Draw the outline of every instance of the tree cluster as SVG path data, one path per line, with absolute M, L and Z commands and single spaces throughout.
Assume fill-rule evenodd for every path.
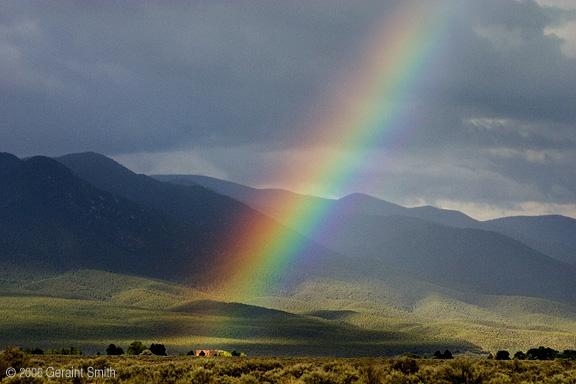
M 576 360 L 576 350 L 565 350 L 562 352 L 560 352 L 551 348 L 547 347 L 540 346 L 539 348 L 535 348 L 529 349 L 526 353 L 522 351 L 516 352 L 513 357 L 514 359 L 523 360 L 553 360 L 557 358 Z M 494 360 L 510 360 L 510 353 L 505 350 L 501 350 L 496 353 Z
M 159 344 L 153 343 L 148 347 L 140 341 L 134 341 L 129 345 L 127 349 L 126 354 L 131 355 L 148 355 L 167 356 L 166 349 L 163 344 Z
M 439 351 L 435 351 L 433 357 L 436 359 L 452 359 L 454 358 L 452 353 L 448 350 L 445 350 L 443 353 Z
M 114 344 L 110 344 L 106 349 L 106 354 L 109 355 L 120 355 L 124 354 L 124 350 L 120 347 L 118 347 Z

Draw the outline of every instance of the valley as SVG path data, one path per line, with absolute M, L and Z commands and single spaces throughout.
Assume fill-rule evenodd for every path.
M 9 345 L 43 348 L 74 345 L 93 355 L 111 342 L 122 346 L 134 340 L 163 343 L 175 355 L 197 347 L 242 351 L 251 356 L 304 356 L 359 357 L 396 356 L 408 352 L 431 355 L 435 350 L 450 350 L 461 355 L 480 356 L 503 349 L 514 352 L 544 345 L 558 350 L 573 349 L 576 344 L 576 268 L 570 255 L 576 233 L 573 219 L 562 217 L 514 218 L 481 223 L 458 212 L 429 207 L 405 208 L 358 193 L 336 200 L 297 195 L 287 191 L 256 189 L 206 177 L 138 175 L 110 159 L 90 152 L 57 158 L 35 157 L 22 160 L 8 154 L 0 155 L 0 174 L 4 181 L 0 188 L 0 340 Z M 292 225 L 285 210 L 303 202 L 311 210 L 323 210 L 323 223 L 312 230 Z M 266 253 L 262 245 L 270 234 L 293 246 Z

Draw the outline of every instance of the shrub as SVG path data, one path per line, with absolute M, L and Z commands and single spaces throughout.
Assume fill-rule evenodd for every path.
M 134 341 L 128 346 L 127 353 L 129 355 L 140 355 L 147 347 L 140 341 Z
M 403 357 L 407 357 L 415 359 L 420 359 L 423 357 L 420 355 L 415 353 L 409 352 L 407 352 L 403 354 Z
M 82 352 L 76 348 L 72 346 L 71 346 L 67 348 L 62 347 L 61 349 L 57 351 L 56 350 L 54 354 L 67 355 L 82 355 Z
M 332 372 L 318 371 L 313 371 L 303 375 L 301 378 L 302 382 L 309 384 L 337 384 L 342 383 L 338 375 Z
M 6 376 L 6 371 L 9 367 L 16 369 L 17 373 L 20 368 L 24 368 L 28 366 L 29 361 L 29 357 L 25 355 L 21 349 L 17 347 L 11 347 L 7 346 L 4 352 L 0 354 L 0 380 Z
M 525 353 L 521 351 L 517 351 L 514 355 L 514 358 L 518 360 L 526 360 L 527 357 Z
M 336 374 L 340 379 L 340 383 L 348 384 L 356 382 L 359 378 L 357 370 L 353 367 L 348 364 L 344 364 L 337 362 L 333 362 L 324 364 L 323 368 L 325 372 L 330 372 Z
M 397 359 L 392 363 L 391 368 L 395 370 L 399 371 L 406 375 L 414 374 L 419 371 L 419 366 L 417 362 L 413 358 L 407 357 L 403 357 L 398 359 Z
M 311 364 L 305 364 L 299 363 L 297 364 L 291 365 L 286 368 L 285 371 L 286 374 L 291 375 L 295 378 L 299 378 L 307 372 L 312 371 L 314 366 Z
M 251 374 L 244 374 L 240 377 L 239 382 L 239 383 L 244 384 L 260 384 L 261 380 L 260 382 L 259 378 Z
M 43 355 L 44 354 L 44 350 L 38 347 L 34 347 L 36 348 L 30 349 L 31 348 L 24 349 L 24 353 L 31 354 L 39 355 Z
M 441 368 L 440 375 L 439 373 L 440 378 L 450 383 L 459 384 L 479 384 L 484 381 L 485 377 L 483 373 L 478 371 L 471 361 L 463 359 L 458 359 Z
M 528 359 L 535 360 L 533 359 L 542 360 L 552 360 L 558 356 L 558 351 L 555 350 L 551 348 L 547 347 L 540 346 L 538 349 L 534 348 L 527 351 L 527 352 Z
M 443 353 L 439 351 L 434 352 L 434 358 L 439 359 L 452 359 L 454 358 L 450 350 L 445 350 L 444 353 Z
M 121 355 L 125 353 L 121 347 L 118 347 L 114 344 L 110 344 L 106 349 L 106 354 L 109 355 Z
M 510 354 L 509 352 L 504 350 L 501 350 L 496 353 L 495 360 L 510 360 Z
M 152 343 L 149 348 L 149 349 L 152 353 L 152 354 L 160 356 L 167 356 L 166 349 L 164 345 L 162 344 L 156 344 Z
M 365 367 L 363 371 L 363 378 L 365 383 L 370 384 L 378 384 L 383 382 L 382 376 L 383 376 L 382 372 L 378 369 L 373 366 L 374 365 L 370 365 L 366 367 Z
M 191 382 L 197 384 L 209 384 L 213 382 L 213 374 L 211 370 L 206 369 L 203 367 L 196 367 L 191 373 Z

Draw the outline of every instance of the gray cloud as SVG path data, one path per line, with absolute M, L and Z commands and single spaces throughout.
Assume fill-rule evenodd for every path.
M 132 150 L 154 150 L 199 144 L 237 145 L 259 140 L 281 145 L 283 138 L 289 137 L 299 114 L 317 95 L 317 89 L 340 65 L 366 31 L 363 26 L 372 22 L 371 7 L 357 9 L 350 4 L 285 4 L 200 2 L 166 5 L 145 2 L 115 5 L 91 5 L 71 3 L 56 9 L 47 5 L 21 10 L 5 26 L 2 41 L 13 52 L 12 73 L 2 89 L 3 93 L 15 92 L 11 99 L 19 98 L 18 103 L 4 109 L 3 130 L 39 133 L 40 125 L 48 135 L 39 140 L 48 152 L 73 150 L 74 144 L 110 153 Z M 74 137 L 69 146 L 63 145 L 69 135 Z M 23 122 L 22 110 L 29 112 Z

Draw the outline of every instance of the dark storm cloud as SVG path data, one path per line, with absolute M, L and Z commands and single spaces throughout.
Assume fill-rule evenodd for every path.
M 368 3 L 335 2 L 231 3 L 201 1 L 188 4 L 143 2 L 115 3 L 10 3 L 4 6 L 1 34 L 4 73 L 0 84 L 3 95 L 1 128 L 15 139 L 9 144 L 27 152 L 45 149 L 50 152 L 72 150 L 79 146 L 109 153 L 163 150 L 195 144 L 229 146 L 258 142 L 280 146 L 304 128 L 301 118 L 326 96 L 328 83 L 345 72 L 352 56 L 359 52 L 358 45 L 386 13 L 386 7 Z M 554 20 L 535 3 L 509 1 L 469 2 L 470 11 L 454 22 L 442 68 L 446 68 L 428 86 L 429 94 L 422 94 L 423 105 L 433 104 L 426 118 L 439 123 L 437 127 L 421 126 L 421 138 L 453 138 L 459 119 L 467 114 L 528 120 L 575 122 L 574 93 L 576 78 L 574 60 L 562 56 L 560 39 L 544 34 L 544 28 Z M 454 104 L 461 107 L 454 116 Z
M 500 1 L 467 2 L 471 9 L 469 16 L 456 25 L 449 37 L 452 48 L 447 52 L 442 72 L 429 87 L 430 92 L 444 99 L 446 104 L 461 106 L 461 115 L 474 114 L 494 117 L 498 116 L 530 121 L 536 120 L 576 122 L 576 112 L 574 108 L 576 79 L 575 60 L 564 55 L 561 50 L 562 40 L 556 36 L 545 33 L 545 27 L 553 22 L 552 18 L 534 2 Z
M 315 96 L 320 83 L 331 77 L 374 21 L 369 2 L 359 10 L 350 3 L 328 3 L 311 5 L 302 3 L 273 4 L 260 2 L 225 3 L 203 2 L 162 4 L 150 2 L 108 3 L 11 4 L 5 7 L 0 38 L 7 54 L 2 63 L 6 70 L 0 86 L 9 103 L 3 103 L 1 129 L 15 139 L 5 145 L 21 152 L 37 151 L 43 148 L 50 152 L 75 150 L 79 146 L 109 153 L 165 149 L 196 144 L 236 145 L 259 140 L 278 145 L 280 139 L 293 135 L 289 130 Z

